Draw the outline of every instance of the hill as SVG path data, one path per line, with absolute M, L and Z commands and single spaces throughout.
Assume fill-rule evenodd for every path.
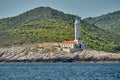
M 60 11 L 53 9 L 49 7 L 39 7 L 23 13 L 19 15 L 18 16 L 1 19 L 0 20 L 0 46 L 2 47 L 21 44 L 32 43 L 53 42 L 60 42 L 66 40 L 74 40 L 74 20 L 76 17 L 76 15 L 66 14 Z M 120 35 L 111 33 L 112 32 L 103 29 L 93 24 L 92 24 L 85 20 L 81 20 L 81 23 L 82 39 L 87 43 L 88 47 L 89 48 L 99 50 L 110 51 L 114 52 L 118 52 L 119 50 L 119 44 L 118 44 L 120 40 L 118 38 Z
M 106 14 L 101 16 L 95 17 L 90 17 L 86 19 L 85 20 L 98 26 L 106 30 L 108 30 L 112 32 L 113 33 L 120 34 L 120 11 L 114 11 L 116 12 Z

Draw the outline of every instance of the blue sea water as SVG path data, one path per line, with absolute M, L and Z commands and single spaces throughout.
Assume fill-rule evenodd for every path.
M 120 63 L 114 63 L 110 62 L 112 63 L 0 63 L 0 80 L 120 80 Z

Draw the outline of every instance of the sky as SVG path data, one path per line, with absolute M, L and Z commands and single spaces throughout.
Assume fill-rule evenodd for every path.
M 54 9 L 56 9 L 60 11 L 64 11 L 62 12 L 71 14 L 76 15 L 77 15 L 83 18 L 92 17 L 100 16 L 101 15 L 116 11 L 120 10 L 120 0 L 0 0 L 0 19 L 3 18 L 11 17 L 16 16 L 22 13 L 38 7 L 44 6 L 46 7 L 50 7 Z

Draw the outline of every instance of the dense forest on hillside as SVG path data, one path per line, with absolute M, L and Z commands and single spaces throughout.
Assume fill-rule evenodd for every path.
M 114 11 L 116 12 L 106 14 L 101 16 L 95 17 L 90 17 L 85 19 L 85 20 L 98 26 L 106 30 L 108 30 L 113 33 L 120 34 L 120 11 Z
M 34 43 L 51 42 L 60 42 L 66 40 L 74 40 L 74 21 L 76 17 L 75 15 L 67 14 L 64 13 L 60 11 L 47 7 L 40 7 L 29 11 L 25 12 L 24 13 L 14 17 L 4 18 L 5 19 L 0 19 L 0 47 L 10 46 L 15 45 L 29 43 Z M 88 47 L 88 48 L 93 49 L 106 51 L 115 52 L 119 52 L 119 48 L 120 38 L 119 40 L 120 35 L 115 33 L 114 35 L 110 30 L 106 30 L 97 26 L 92 23 L 90 23 L 86 20 L 81 20 L 81 24 L 82 40 L 86 42 Z

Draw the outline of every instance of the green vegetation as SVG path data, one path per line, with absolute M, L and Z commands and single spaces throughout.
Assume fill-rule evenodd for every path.
M 93 17 L 87 18 L 85 20 L 98 26 L 101 28 L 106 29 L 104 30 L 108 30 L 114 34 L 115 33 L 120 35 L 120 11 L 116 11 L 116 12 L 111 13 L 97 17 L 95 17 L 91 18 Z
M 3 19 L 0 19 L 0 47 L 15 45 L 29 43 L 34 43 L 51 42 L 60 42 L 66 40 L 74 40 L 74 20 L 76 16 L 75 15 L 65 14 L 62 12 L 52 9 L 48 7 L 40 7 L 26 12 L 17 16 Z M 120 35 L 118 34 L 114 34 L 111 32 L 96 26 L 93 24 L 87 23 L 89 22 L 85 20 L 81 20 L 81 23 L 82 39 L 87 43 L 88 47 L 89 48 L 99 50 L 114 52 L 119 52 L 118 46 L 120 46 L 119 44 L 120 39 L 117 38 L 120 37 Z

